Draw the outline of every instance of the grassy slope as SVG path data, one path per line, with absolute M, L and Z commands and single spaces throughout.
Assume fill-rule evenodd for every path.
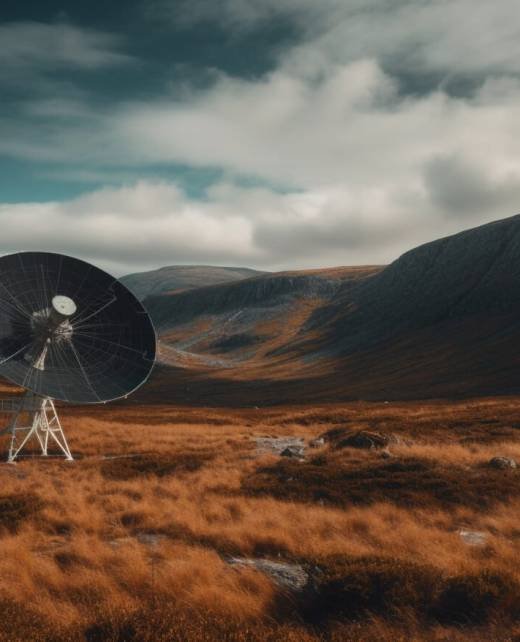
M 493 471 L 484 465 L 495 454 L 520 457 L 518 397 L 451 403 L 442 402 L 382 404 L 360 403 L 231 410 L 226 409 L 116 404 L 110 407 L 66 409 L 62 415 L 77 462 L 25 460 L 16 466 L 1 465 L 0 563 L 1 640 L 289 640 L 507 640 L 520 633 L 518 618 L 520 471 Z M 253 436 L 294 435 L 309 439 L 333 428 L 374 430 L 401 436 L 402 443 L 391 447 L 392 460 L 382 460 L 378 451 L 342 450 L 330 445 L 311 451 L 305 464 L 256 454 Z M 228 567 L 226 555 L 258 556 L 301 563 L 315 576 L 315 591 L 291 598 L 258 572 Z M 457 532 L 461 527 L 487 533 L 485 547 L 464 545 Z M 363 471 L 354 485 L 351 472 Z M 129 457 L 103 459 L 111 454 Z

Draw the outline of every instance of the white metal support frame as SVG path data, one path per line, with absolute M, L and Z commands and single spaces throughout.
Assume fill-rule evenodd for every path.
M 74 461 L 71 453 L 53 401 L 47 397 L 41 397 L 28 393 L 22 399 L 8 427 L 2 432 L 11 432 L 11 440 L 7 463 L 13 463 L 22 450 L 34 436 L 38 440 L 43 456 L 48 456 L 49 444 L 49 438 L 60 449 L 67 461 Z

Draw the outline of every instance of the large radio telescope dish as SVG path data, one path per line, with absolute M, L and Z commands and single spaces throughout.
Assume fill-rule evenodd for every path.
M 149 376 L 155 359 L 156 337 L 151 320 L 139 300 L 116 279 L 100 269 L 81 260 L 60 254 L 37 252 L 24 252 L 0 257 L 0 375 L 31 392 L 33 397 L 54 407 L 52 399 L 74 403 L 101 403 L 125 397 L 139 387 Z

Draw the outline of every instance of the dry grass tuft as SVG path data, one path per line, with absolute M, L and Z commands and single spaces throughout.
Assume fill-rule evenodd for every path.
M 482 624 L 500 619 L 511 623 L 520 616 L 520 584 L 507 574 L 498 574 L 488 569 L 473 573 L 449 576 L 430 565 L 420 564 L 402 560 L 377 556 L 350 558 L 331 558 L 321 562 L 322 573 L 317 579 L 315 591 L 303 600 L 301 606 L 302 615 L 314 623 L 323 623 L 329 620 L 360 620 L 375 617 L 383 617 L 389 620 L 436 622 L 451 625 Z
M 44 504 L 42 500 L 37 496 L 31 493 L 15 493 L 17 494 L 3 495 L 0 496 L 0 529 L 11 533 L 15 533 L 23 522 L 38 513 L 42 508 Z
M 192 452 L 176 453 L 171 455 L 151 453 L 140 454 L 130 457 L 125 457 L 110 459 L 104 462 L 101 468 L 102 475 L 107 479 L 120 480 L 127 480 L 147 475 L 155 475 L 159 477 L 176 473 L 191 472 L 198 470 L 207 462 L 212 459 L 213 455 L 209 453 Z
M 436 601 L 432 606 L 432 614 L 443 623 L 468 625 L 484 623 L 492 619 L 506 621 L 514 621 L 520 619 L 520 585 L 516 582 L 506 573 L 498 573 L 485 569 L 473 574 L 466 574 L 450 578 L 442 588 Z
M 295 501 L 319 502 L 341 506 L 368 504 L 386 501 L 405 506 L 439 506 L 462 505 L 477 508 L 520 496 L 520 476 L 516 471 L 506 472 L 480 468 L 469 469 L 458 466 L 447 466 L 427 459 L 405 458 L 383 460 L 365 457 L 359 461 L 351 460 L 345 463 L 322 454 L 307 462 L 279 461 L 272 465 L 259 468 L 245 478 L 242 487 L 243 492 L 255 496 L 270 495 L 279 499 L 289 499 Z

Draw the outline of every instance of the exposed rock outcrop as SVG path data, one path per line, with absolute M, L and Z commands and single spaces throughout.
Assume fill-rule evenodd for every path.
M 515 459 L 501 456 L 497 456 L 492 458 L 488 463 L 489 466 L 496 469 L 506 470 L 507 469 L 517 469 L 517 463 Z
M 250 567 L 264 573 L 270 577 L 275 583 L 284 588 L 299 592 L 305 589 L 309 581 L 309 576 L 301 565 L 281 562 L 276 562 L 266 559 L 233 557 L 227 561 L 233 566 Z

